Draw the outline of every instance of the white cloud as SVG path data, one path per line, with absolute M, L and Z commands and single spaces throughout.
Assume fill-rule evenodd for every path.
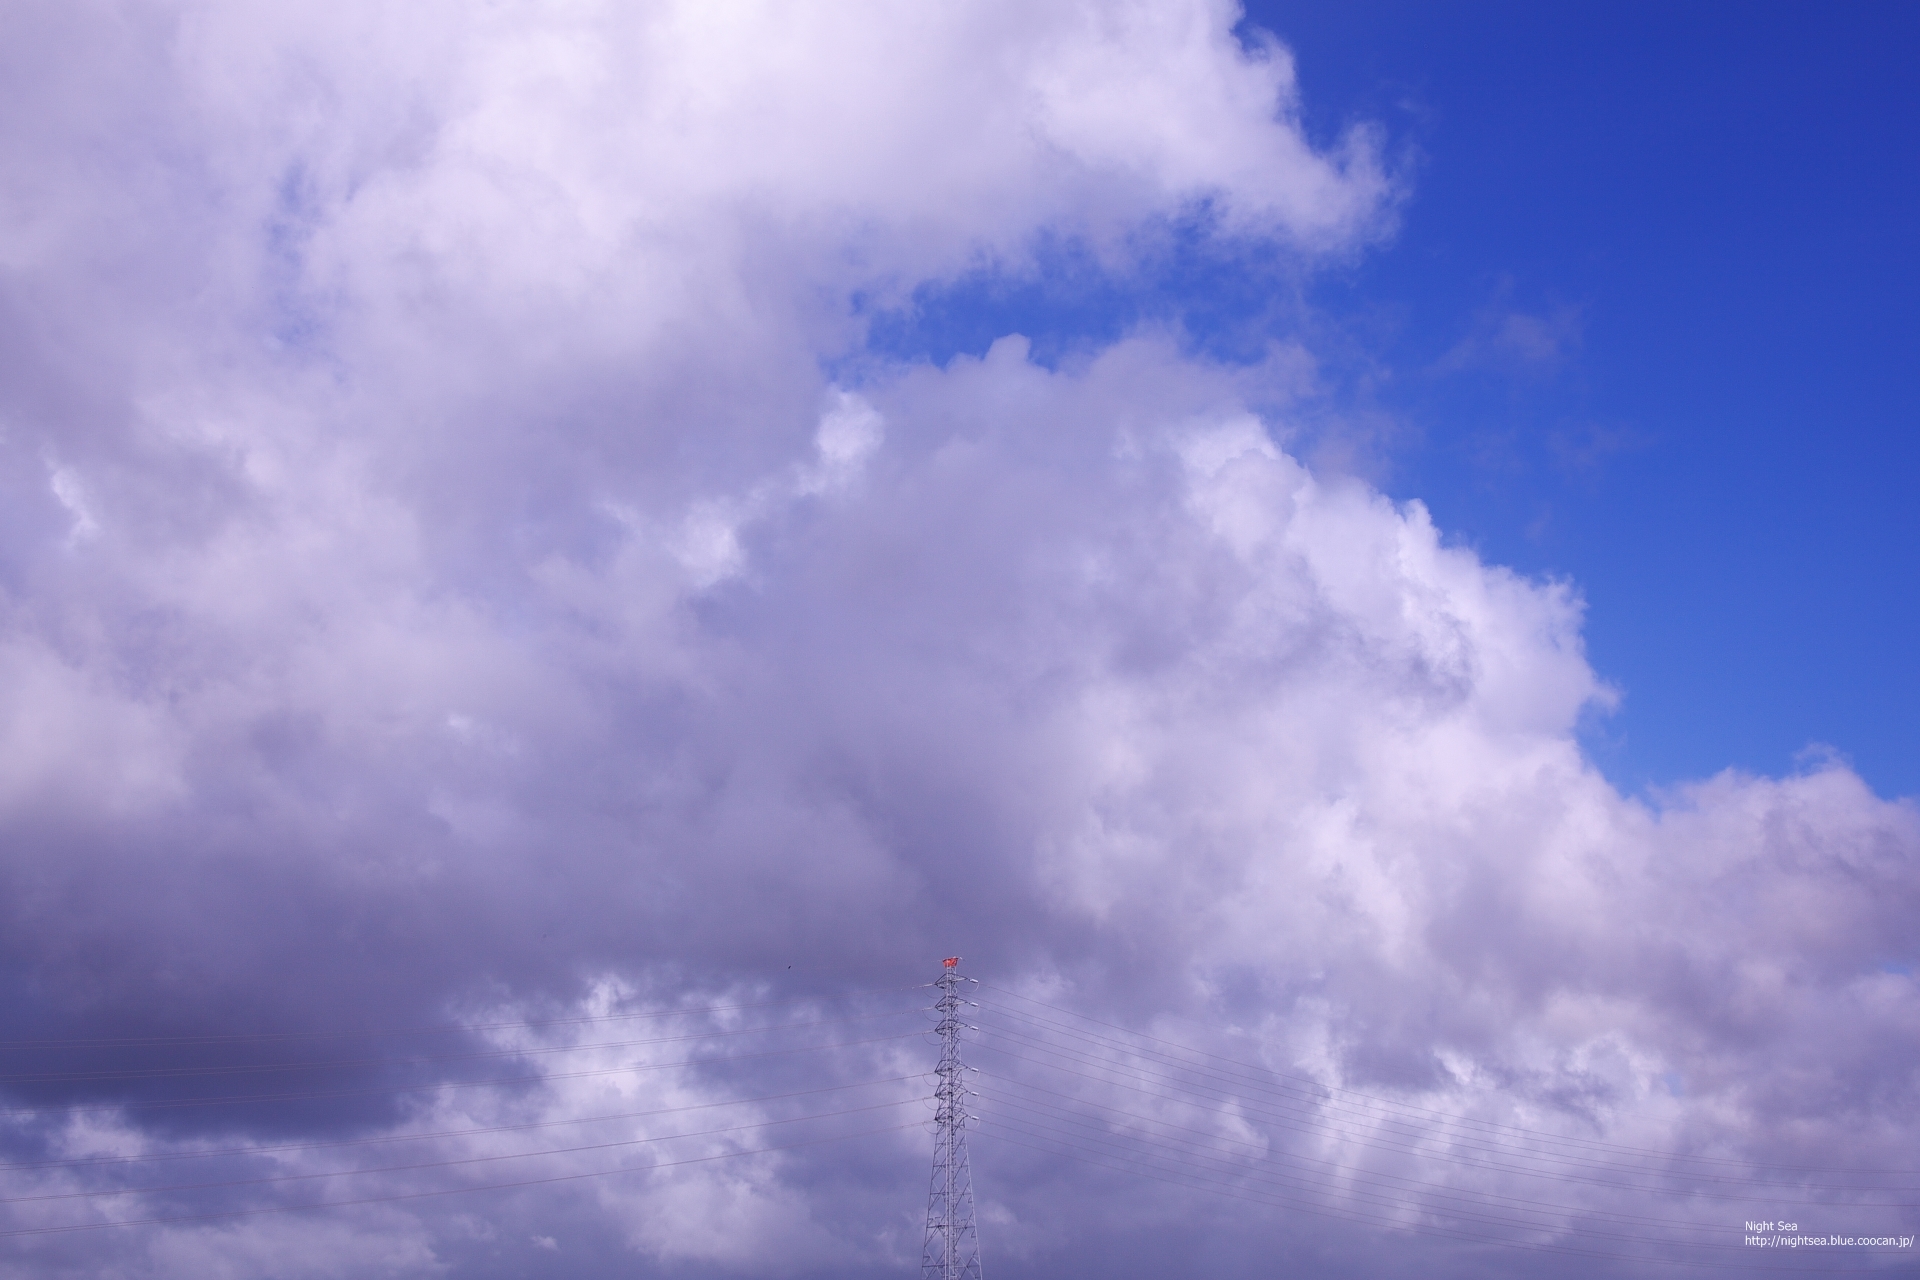
M 1012 981 L 1144 1023 L 1184 1012 L 1285 1068 L 1497 1121 L 1767 1159 L 1896 1162 L 1911 1144 L 1913 808 L 1877 799 L 1840 765 L 1781 780 L 1721 776 L 1650 804 L 1618 795 L 1579 753 L 1576 719 L 1612 696 L 1583 658 L 1576 590 L 1521 578 L 1448 543 L 1422 507 L 1301 466 L 1247 402 L 1268 371 L 1216 369 L 1146 336 L 1050 372 L 1014 337 L 944 368 L 866 365 L 859 387 L 832 386 L 821 366 L 860 349 L 856 297 L 893 299 L 985 261 L 1018 271 L 1036 235 L 1087 236 L 1123 274 L 1128 235 L 1209 206 L 1227 234 L 1270 238 L 1310 262 L 1377 236 L 1392 195 L 1362 133 L 1329 156 L 1303 138 L 1286 51 L 1237 44 L 1222 3 L 862 4 L 24 6 L 16 20 L 39 57 L 0 84 L 0 160 L 17 179 L 0 214 L 0 264 L 33 325 L 6 329 L 0 644 L 0 844 L 8 850 L 1 983 L 23 1019 L 58 1029 L 336 1024 L 341 999 L 377 1023 L 484 999 L 522 1010 L 600 999 L 592 976 L 749 985 L 796 962 L 825 991 L 955 947 Z M 504 1239 L 593 1271 L 549 1213 L 578 1211 L 659 1259 L 735 1263 L 800 1237 L 810 1260 L 906 1258 L 916 1249 L 818 1188 L 811 1155 L 647 1184 L 648 1194 L 526 1195 L 509 1230 L 432 1202 L 385 1212 L 336 1273 L 428 1272 Z M 148 1274 L 213 1274 L 199 1227 L 159 1233 Z M 229 1237 L 242 1270 L 280 1238 L 329 1249 L 327 1229 L 266 1224 Z M 1221 1141 L 1293 1139 L 1159 1100 Z M 1006 1183 L 986 1206 L 1014 1237 L 1035 1214 Z M 527 1105 L 556 1119 L 592 1091 L 558 1082 Z M 865 1168 L 860 1213 L 906 1192 Z M 1098 1209 L 1067 1198 L 1059 1240 Z
M 88 540 L 99 532 L 99 525 L 90 508 L 83 485 L 76 473 L 64 467 L 52 466 L 50 470 L 49 487 L 61 505 L 70 514 L 73 524 L 68 540 L 71 546 Z

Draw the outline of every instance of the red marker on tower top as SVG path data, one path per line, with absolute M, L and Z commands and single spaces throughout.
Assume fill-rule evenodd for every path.
M 944 967 L 949 969 L 956 968 L 962 957 L 956 956 L 944 959 L 943 963 Z

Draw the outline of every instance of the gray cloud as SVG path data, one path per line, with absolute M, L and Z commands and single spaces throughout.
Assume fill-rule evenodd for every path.
M 1583 659 L 1576 591 L 1518 577 L 1447 544 L 1420 507 L 1300 466 L 1247 406 L 1287 370 L 1216 368 L 1146 334 L 1058 371 L 1035 366 L 1018 337 L 943 368 L 877 365 L 840 387 L 821 368 L 860 350 L 855 295 L 893 297 L 988 262 L 1018 273 L 1035 234 L 1084 235 L 1124 274 L 1128 230 L 1210 206 L 1231 235 L 1266 237 L 1310 263 L 1377 237 L 1394 195 L 1359 134 L 1330 156 L 1303 141 L 1285 53 L 1242 51 L 1221 4 L 741 11 L 379 8 L 26 6 L 11 19 L 0 405 L 0 990 L 9 1036 L 10 1197 L 195 1182 L 103 1201 L 8 1203 L 0 1231 L 109 1219 L 182 1218 L 142 1228 L 0 1237 L 15 1274 L 249 1275 L 290 1257 L 294 1275 L 722 1273 L 882 1274 L 913 1262 L 926 1143 L 910 1101 L 926 1059 L 907 987 L 955 949 L 996 986 L 978 1049 L 1008 1120 L 1022 1083 L 1179 1122 L 1230 1152 L 1336 1159 L 1348 1175 L 1408 1177 L 1390 1211 L 1329 1180 L 1305 1218 L 1080 1167 L 982 1134 L 980 1184 L 996 1271 L 1075 1275 L 1205 1255 L 1222 1275 L 1254 1273 L 1280 1242 L 1335 1273 L 1380 1274 L 1416 1255 L 1436 1274 L 1586 1265 L 1546 1253 L 1448 1254 L 1451 1237 L 1377 1234 L 1442 1221 L 1448 1190 L 1515 1198 L 1537 1178 L 1468 1164 L 1474 1139 L 1433 1112 L 1633 1149 L 1637 1192 L 1570 1182 L 1491 1234 L 1537 1244 L 1599 1212 L 1652 1213 L 1656 1235 L 1737 1225 L 1742 1206 L 1648 1195 L 1672 1155 L 1888 1169 L 1912 1146 L 1914 815 L 1831 763 L 1785 780 L 1722 775 L 1649 804 L 1618 795 L 1580 756 L 1575 719 L 1613 696 Z M 1306 1134 L 1074 1021 L 1038 1030 L 1015 993 L 1314 1082 Z M 45 1161 L 265 1144 L 288 1149 L 129 1170 Z M 762 1120 L 811 1138 L 872 1127 L 861 1140 L 701 1162 L 758 1143 Z M 1393 1099 L 1395 1146 L 1375 1148 L 1343 1089 Z M 343 1209 L 195 1221 L 192 1215 L 293 1204 L 338 1184 Z M 677 1132 L 658 1173 L 580 1179 Z M 341 1154 L 402 1167 L 357 1180 L 254 1183 L 337 1170 Z M 1074 1076 L 1021 1057 L 1048 1036 L 1082 1054 Z M 496 1177 L 486 1164 L 532 1134 L 555 1151 Z M 764 1026 L 730 1059 L 681 1037 Z M 526 1172 L 558 1181 L 462 1197 L 437 1194 Z M 744 1003 L 653 1022 L 553 1022 Z M 777 1097 L 859 1085 L 846 1109 Z M 708 1125 L 684 1107 L 765 1098 Z M 1131 1062 L 1146 1091 L 1104 1077 L 1098 1061 Z M 1122 1258 L 1090 1247 L 1129 1221 Z

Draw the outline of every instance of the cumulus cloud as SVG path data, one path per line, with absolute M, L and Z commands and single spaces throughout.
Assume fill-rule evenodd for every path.
M 278 1249 L 318 1274 L 626 1274 L 638 1254 L 667 1275 L 750 1269 L 848 1275 L 912 1264 L 925 1135 L 894 1112 L 926 1058 L 919 1040 L 846 1022 L 910 1015 L 924 964 L 956 949 L 1005 990 L 1311 1082 L 1309 1133 L 1165 1079 L 1143 1101 L 1082 1060 L 1081 1099 L 1176 1120 L 1217 1140 L 1403 1178 L 1393 1226 L 1434 1226 L 1434 1188 L 1518 1196 L 1526 1169 L 1491 1169 L 1446 1115 L 1640 1152 L 1818 1166 L 1896 1168 L 1912 1141 L 1916 815 L 1832 764 L 1786 780 L 1723 776 L 1648 802 L 1618 795 L 1580 754 L 1575 725 L 1614 696 L 1584 661 L 1574 587 L 1521 578 L 1448 543 L 1423 510 L 1289 457 L 1284 416 L 1257 416 L 1294 364 L 1221 368 L 1148 333 L 1050 370 L 1016 336 L 939 368 L 862 357 L 862 314 L 967 270 L 1030 271 L 1037 236 L 1083 237 L 1123 277 L 1134 233 L 1184 219 L 1315 262 L 1379 236 L 1395 195 L 1364 132 L 1327 151 L 1304 138 L 1286 50 L 1234 38 L 1225 4 L 873 4 L 18 6 L 8 19 L 0 336 L 0 999 L 9 1013 L 7 1231 L 162 1218 L 146 1227 L 4 1236 L 19 1274 L 250 1274 Z M 1056 1274 L 1121 1211 L 1177 1254 L 1203 1226 L 1229 1275 L 1277 1247 L 1330 1247 L 1316 1217 L 1211 1217 L 1204 1186 L 1076 1181 L 1052 1157 L 1008 1144 L 978 1180 L 1008 1271 Z M 1475 1230 L 1538 1245 L 1591 1211 L 1648 1212 L 1646 1182 L 1624 1192 L 1568 1184 L 1530 1218 Z M 334 1211 L 273 1216 L 366 1139 L 397 1143 Z M 1008 1050 L 1043 1034 L 1010 1006 L 981 1020 L 1007 1088 L 1061 1082 Z M 1416 1148 L 1376 1159 L 1346 1098 L 1365 1095 Z M 232 1150 L 187 1179 L 97 1161 Z M 1314 1192 L 1322 1215 L 1378 1210 L 1352 1181 Z M 617 1019 L 683 1010 L 651 1039 Z M 868 1088 L 845 1108 L 792 1100 Z M 711 1125 L 687 1109 L 744 1098 Z M 128 1187 L 115 1200 L 27 1198 Z M 591 1114 L 591 1141 L 550 1133 Z
M 1578 308 L 1562 304 L 1539 315 L 1507 306 L 1503 297 L 1479 313 L 1471 331 L 1434 363 L 1433 371 L 1444 374 L 1487 369 L 1510 373 L 1552 374 L 1560 371 L 1578 351 L 1582 337 L 1583 318 Z

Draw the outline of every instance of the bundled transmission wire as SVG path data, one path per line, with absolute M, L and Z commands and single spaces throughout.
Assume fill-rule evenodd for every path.
M 46 1096 L 47 1102 L 0 1111 L 0 1242 L 116 1227 L 155 1226 L 403 1201 L 648 1173 L 889 1134 L 925 1124 L 919 1040 L 926 1035 L 924 990 L 913 987 L 854 994 L 855 1008 L 834 1012 L 808 997 L 554 1019 L 316 1032 L 22 1040 L 0 1043 L 0 1090 Z M 246 1131 L 296 1108 L 345 1106 L 397 1113 L 377 1133 L 328 1137 L 323 1114 L 316 1135 L 275 1141 L 163 1140 L 146 1137 L 140 1118 L 192 1109 L 197 1123 L 216 1132 Z M 62 1147 L 103 1123 L 135 1150 L 76 1151 Z M 605 1024 L 652 1022 L 647 1034 L 582 1039 Z M 349 1052 L 327 1051 L 329 1040 L 347 1042 Z M 582 1088 L 600 1105 L 581 1105 Z
M 1757 1266 L 1741 1235 L 1742 1218 L 1790 1193 L 1802 1204 L 1870 1210 L 1911 1224 L 1920 1206 L 1920 1172 L 1767 1166 L 1728 1157 L 1659 1151 L 1433 1110 L 1275 1072 L 1265 1067 L 1134 1032 L 1008 991 L 985 987 L 971 1051 L 982 1064 L 982 1136 L 1024 1150 L 1232 1200 L 1470 1244 L 1518 1247 L 1592 1257 L 1748 1272 L 1805 1269 L 1806 1262 Z M 1859 1255 L 1847 1262 L 1825 1259 L 1814 1271 L 1862 1269 Z
M 315 1031 L 0 1041 L 0 1090 L 44 1100 L 0 1111 L 0 1244 L 109 1228 L 155 1227 L 512 1190 L 666 1171 L 889 1135 L 926 1126 L 931 1050 L 925 988 L 854 993 L 838 1011 L 808 997 L 534 1020 Z M 983 986 L 970 1037 L 982 1138 L 1041 1178 L 1053 1161 L 1242 1205 L 1453 1242 L 1711 1271 L 1867 1270 L 1866 1258 L 1758 1262 L 1732 1229 L 1758 1203 L 1820 1204 L 1898 1218 L 1908 1233 L 1920 1207 L 1920 1171 L 1764 1166 L 1727 1155 L 1668 1151 L 1448 1112 L 1354 1091 L 1127 1029 L 1009 991 Z M 140 1137 L 153 1117 L 189 1118 L 207 1132 L 240 1132 L 289 1108 L 379 1106 L 390 1119 L 376 1132 L 331 1137 L 324 1118 L 279 1141 L 157 1140 Z M 117 1124 L 133 1150 L 63 1151 L 64 1135 L 98 1123 Z M 702 1097 L 648 1098 L 655 1082 L 698 1082 Z M 980 1180 L 989 1188 L 1012 1173 L 986 1166 Z M 599 1105 L 558 1100 L 591 1089 Z

